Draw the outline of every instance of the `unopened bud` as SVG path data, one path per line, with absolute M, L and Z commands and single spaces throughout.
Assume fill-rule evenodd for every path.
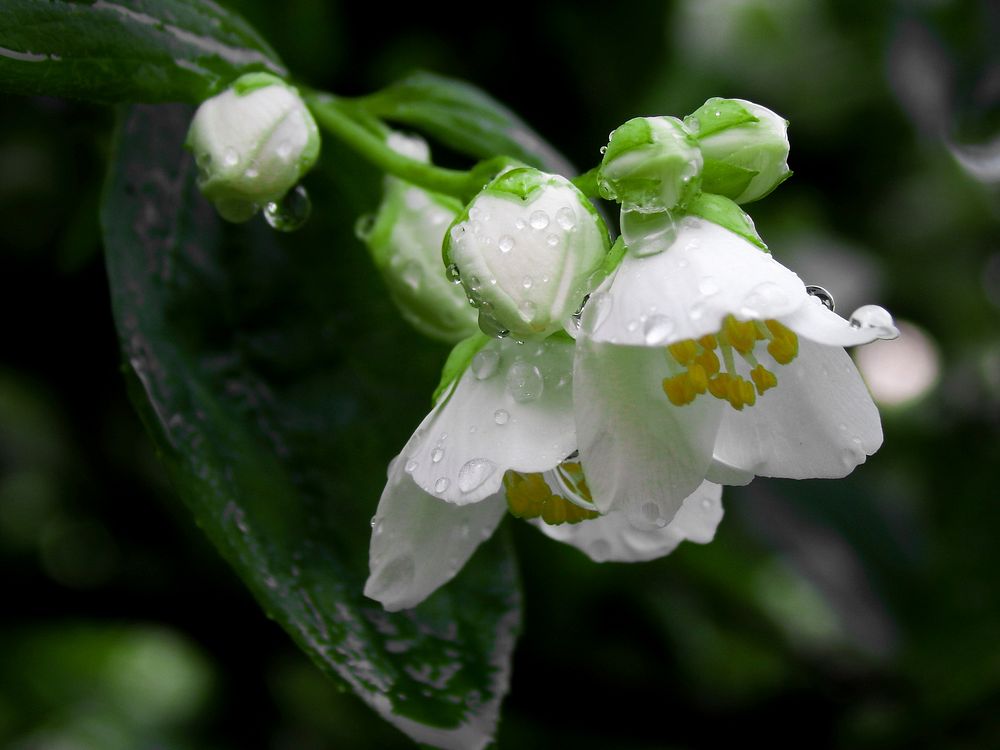
M 393 177 L 386 177 L 384 195 L 371 227 L 362 236 L 394 302 L 405 319 L 417 330 L 432 338 L 453 343 L 468 337 L 477 331 L 477 311 L 470 305 L 461 285 L 448 281 L 442 259 L 442 246 L 446 231 L 464 207 L 460 202 L 450 197 L 427 191 Z M 398 152 L 417 160 L 428 161 L 429 153 L 426 143 L 420 138 L 391 133 L 387 144 Z
M 187 146 L 193 151 L 199 170 L 198 185 L 205 196 L 214 203 L 222 216 L 232 221 L 246 221 L 265 203 L 280 200 L 314 164 L 319 154 L 320 139 L 316 124 L 296 89 L 275 76 L 265 73 L 250 73 L 241 77 L 226 91 L 203 102 L 196 112 L 187 137 Z
M 685 124 L 697 139 L 704 159 L 702 188 L 706 192 L 722 195 L 742 204 L 757 200 L 768 194 L 791 174 L 787 164 L 789 145 L 787 134 L 787 121 L 769 109 L 745 100 L 713 98 L 685 119 Z
M 686 202 L 699 191 L 702 155 L 695 141 L 676 117 L 644 117 L 631 119 L 613 131 L 603 157 L 598 177 L 598 184 L 602 197 L 621 203 L 624 210 L 648 213 L 667 211 Z
M 607 229 L 591 203 L 568 179 L 529 168 L 516 168 L 497 177 L 475 197 L 449 231 L 445 241 L 445 261 L 453 265 L 467 293 L 479 309 L 479 325 L 483 331 L 493 335 L 511 335 L 517 338 L 543 338 L 562 328 L 590 290 L 590 281 L 610 248 Z

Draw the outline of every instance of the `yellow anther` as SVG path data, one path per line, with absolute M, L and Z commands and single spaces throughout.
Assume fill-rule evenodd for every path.
M 742 379 L 737 376 L 733 376 L 726 382 L 726 398 L 732 407 L 740 412 L 745 405 L 743 399 Z
M 742 378 L 740 382 L 741 399 L 744 404 L 748 406 L 753 406 L 756 401 L 756 395 L 753 383 Z
M 775 375 L 759 364 L 751 371 L 750 376 L 756 387 L 758 393 L 762 395 L 769 389 L 777 385 L 777 379 Z
M 567 521 L 567 506 L 569 503 L 560 497 L 556 496 L 552 496 L 546 501 L 542 510 L 541 517 L 544 522 L 551 525 L 558 525 Z
M 707 349 L 695 358 L 695 362 L 705 371 L 706 375 L 711 376 L 717 374 L 720 370 L 720 363 L 717 354 L 713 351 Z
M 576 523 L 598 517 L 600 513 L 575 505 L 559 495 L 554 494 L 541 473 L 523 474 L 508 470 L 504 478 L 508 507 L 512 515 L 525 519 L 538 518 L 551 525 L 558 525 L 564 523 Z M 581 469 L 576 484 L 589 501 L 589 494 Z M 579 463 L 567 465 L 579 467 Z
M 724 319 L 722 333 L 730 344 L 741 354 L 745 355 L 751 353 L 756 343 L 756 327 L 753 321 L 737 321 L 731 314 Z
M 699 363 L 694 363 L 689 368 L 687 375 L 687 381 L 691 389 L 698 394 L 702 394 L 706 392 L 708 381 L 708 375 L 703 367 Z
M 768 345 L 766 349 L 778 364 L 786 365 L 793 361 L 797 355 L 798 351 L 798 344 L 797 339 L 790 340 L 774 338 Z
M 682 406 L 687 404 L 694 400 L 695 392 L 689 387 L 688 377 L 688 373 L 684 373 L 669 378 L 665 378 L 662 383 L 662 387 L 670 402 L 676 406 Z
M 698 346 L 694 340 L 689 339 L 674 343 L 667 347 L 670 354 L 679 364 L 686 366 L 692 362 L 698 353 Z
M 710 350 L 717 348 L 718 344 L 716 336 L 710 334 L 700 338 L 697 343 L 705 349 Z

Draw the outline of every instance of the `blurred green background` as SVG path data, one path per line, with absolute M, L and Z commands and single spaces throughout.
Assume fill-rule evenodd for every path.
M 656 564 L 599 566 L 513 522 L 526 597 L 525 622 L 498 737 L 499 747 L 706 748 L 761 737 L 774 746 L 987 748 L 1000 746 L 1000 472 L 1000 12 L 996 2 L 755 0 L 601 3 L 557 2 L 447 13 L 418 4 L 392 10 L 361 4 L 243 0 L 229 3 L 258 26 L 302 81 L 346 95 L 368 94 L 417 67 L 467 79 L 504 101 L 584 169 L 596 163 L 608 132 L 632 115 L 689 113 L 710 96 L 746 97 L 789 118 L 794 178 L 750 211 L 777 258 L 833 293 L 842 315 L 867 302 L 886 305 L 904 325 L 903 339 L 862 349 L 859 362 L 883 408 L 885 447 L 845 481 L 760 481 L 724 492 L 727 515 L 713 544 L 684 547 Z M 26 750 L 148 748 L 408 748 L 409 741 L 323 677 L 261 611 L 193 524 L 171 489 L 125 396 L 101 253 L 97 209 L 114 112 L 61 100 L 5 97 L 0 105 L 0 309 L 5 329 L 0 366 L 0 746 Z

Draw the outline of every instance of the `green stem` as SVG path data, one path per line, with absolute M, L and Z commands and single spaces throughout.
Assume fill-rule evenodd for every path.
M 575 177 L 571 180 L 575 186 L 589 198 L 594 198 L 599 196 L 597 177 L 598 177 L 599 167 L 595 167 Z
M 339 101 L 327 94 L 309 93 L 305 97 L 305 101 L 320 126 L 339 139 L 383 171 L 427 190 L 452 196 L 467 203 L 493 177 L 507 161 L 501 158 L 481 162 L 469 171 L 456 170 L 439 167 L 412 159 L 396 152 L 388 146 L 384 138 L 374 133 L 370 123 L 363 124 L 353 117 Z

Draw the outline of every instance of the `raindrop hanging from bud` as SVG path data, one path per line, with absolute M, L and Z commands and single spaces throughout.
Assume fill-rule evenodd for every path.
M 297 185 L 278 201 L 271 201 L 266 204 L 263 211 L 264 217 L 268 224 L 277 231 L 292 232 L 301 228 L 307 221 L 311 213 L 311 201 L 305 188 L 301 185 Z

